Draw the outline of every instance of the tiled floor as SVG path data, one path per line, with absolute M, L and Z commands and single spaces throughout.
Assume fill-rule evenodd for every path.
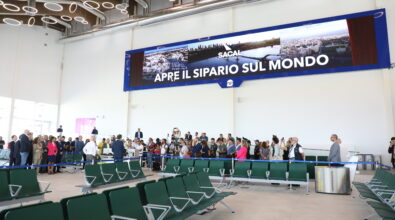
M 245 185 L 241 184 L 229 189 L 238 193 L 237 195 L 226 198 L 225 202 L 233 208 L 237 213 L 232 214 L 222 205 L 218 204 L 215 211 L 201 215 L 195 215 L 189 219 L 223 219 L 230 220 L 235 219 L 239 220 L 262 219 L 291 219 L 295 220 L 299 219 L 326 220 L 360 220 L 374 211 L 359 198 L 358 193 L 354 190 L 352 195 L 334 195 L 314 193 L 314 182 L 310 186 L 310 194 L 306 195 L 304 186 L 291 191 L 284 185 L 274 186 L 269 184 L 251 185 Z M 80 189 L 75 186 L 83 183 L 83 173 L 79 170 L 76 174 L 64 173 L 49 176 L 45 174 L 39 174 L 39 180 L 48 181 L 52 183 L 50 188 L 53 192 L 46 195 L 46 200 L 58 201 L 62 198 L 71 196 L 81 194 Z M 372 172 L 358 174 L 355 180 L 368 180 L 371 176 Z M 155 174 L 147 179 L 156 179 L 160 177 Z M 133 187 L 136 183 L 125 184 Z M 103 190 L 97 190 L 98 193 Z M 150 171 L 145 172 L 150 174 Z

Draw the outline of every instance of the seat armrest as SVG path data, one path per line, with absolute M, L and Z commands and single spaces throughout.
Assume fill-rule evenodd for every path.
M 189 197 L 191 193 L 192 194 L 201 194 L 202 196 L 196 201 L 192 199 L 191 198 L 191 202 L 195 205 L 199 203 L 200 203 L 201 200 L 205 197 L 205 193 L 203 192 L 190 191 L 186 191 L 186 192 L 188 195 Z
M 114 174 L 109 174 L 102 172 L 103 178 L 106 183 L 110 181 L 112 179 L 113 175 Z M 107 180 L 106 176 L 110 176 L 109 177 Z
M 132 177 L 135 178 L 139 175 L 141 171 L 139 170 L 130 170 Z
M 148 204 L 143 206 L 145 212 L 149 220 L 150 219 L 155 219 L 155 218 L 152 212 L 153 209 L 160 210 L 162 210 L 163 211 L 159 217 L 158 216 L 157 220 L 161 220 L 164 219 L 164 218 L 171 209 L 171 207 L 169 206 L 153 204 Z
M 84 176 L 86 177 L 86 182 L 87 180 L 88 185 L 92 185 L 96 179 L 98 177 L 94 176 Z M 89 180 L 87 178 L 93 178 L 92 181 L 89 182 Z
M 234 169 L 230 169 L 229 172 L 231 176 L 232 177 L 233 177 L 235 170 Z
M 128 173 L 127 172 L 117 171 L 116 170 L 119 179 L 122 180 L 123 180 L 127 177 Z
M 188 198 L 176 197 L 169 197 L 170 200 L 172 204 L 174 209 L 178 212 L 182 212 L 187 206 L 190 203 L 192 199 Z M 173 202 L 173 200 L 185 200 L 186 202 L 182 208 L 178 208 Z
M 203 171 L 207 173 L 209 172 L 209 168 L 203 168 Z
M 9 184 L 9 189 L 11 197 L 15 197 L 18 196 L 19 193 L 22 188 L 22 185 Z M 17 190 L 15 191 L 14 192 L 13 187 L 17 187 Z
M 180 166 L 173 166 L 173 168 L 176 174 L 177 173 L 178 173 L 180 169 Z
M 49 187 L 50 187 L 51 183 L 47 181 L 37 181 L 40 183 L 40 187 L 41 189 L 41 184 L 46 184 L 46 185 L 43 191 L 42 189 L 42 192 L 47 192 Z
M 194 167 L 188 167 L 189 174 L 190 173 L 192 173 L 194 171 Z
M 111 220 L 138 220 L 134 218 L 130 218 L 122 216 L 116 215 L 112 215 L 111 218 Z
M 222 169 L 219 169 L 221 177 L 224 177 L 225 173 L 225 169 L 224 168 L 220 168 Z

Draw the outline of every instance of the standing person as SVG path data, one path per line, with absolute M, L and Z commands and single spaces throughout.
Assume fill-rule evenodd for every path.
M 275 135 L 273 135 L 272 140 L 272 153 L 271 157 L 272 155 L 272 160 L 281 160 L 283 159 L 282 150 L 280 146 L 280 142 L 277 136 Z
M 166 139 L 162 139 L 160 143 L 160 154 L 163 155 L 164 155 L 168 153 L 168 147 Z
M 231 133 L 228 133 L 228 140 L 231 140 L 234 144 L 235 140 L 234 138 L 233 138 Z
M 0 137 L 0 149 L 4 149 L 5 141 L 3 139 L 1 135 Z
M 187 141 L 191 141 L 192 140 L 192 136 L 189 130 L 185 135 L 185 140 Z
M 94 127 L 91 134 L 93 135 L 91 136 L 97 136 L 98 134 L 98 129 L 97 131 L 96 127 Z
M 330 152 L 328 157 L 328 161 L 331 162 L 341 162 L 341 156 L 339 140 L 338 136 L 336 134 L 332 134 L 330 138 L 330 140 L 334 143 L 331 145 Z M 334 164 L 329 164 L 332 166 L 342 166 L 341 164 L 333 163 Z
M 15 147 L 17 139 L 17 136 L 16 135 L 12 135 L 11 138 L 11 142 L 9 142 L 8 146 L 10 150 L 10 154 L 9 158 L 10 162 L 9 161 L 9 166 L 12 166 L 17 164 L 17 154 L 15 152 Z
M 391 156 L 391 162 L 394 168 L 395 168 L 395 137 L 392 137 L 390 143 L 389 147 L 388 148 L 388 152 Z
M 65 150 L 65 137 L 63 136 L 58 138 L 60 139 L 57 142 L 56 140 L 56 145 L 58 149 L 56 157 L 56 163 L 58 164 L 62 162 L 62 158 Z M 55 172 L 57 172 L 61 173 L 61 167 L 59 164 L 57 167 L 56 165 Z
M 155 149 L 155 144 L 152 138 L 150 138 L 148 139 L 147 148 L 147 166 L 148 168 L 152 168 L 152 160 Z
M 206 142 L 207 144 L 208 140 L 208 137 L 207 137 L 205 132 L 202 132 L 202 134 L 199 139 L 202 141 L 203 140 L 207 141 Z
M 289 152 L 289 160 L 293 161 L 294 160 L 304 160 L 304 154 L 302 146 L 298 143 L 298 138 L 296 137 L 292 137 L 291 140 L 291 146 Z
M 202 144 L 200 142 L 199 138 L 195 138 L 192 144 L 193 146 L 192 153 L 192 157 L 202 157 Z
M 221 158 L 226 158 L 227 154 L 227 148 L 225 143 L 224 145 L 223 139 L 219 138 L 217 140 L 218 145 L 217 143 L 218 149 L 217 147 L 218 151 L 218 157 Z
M 246 140 L 243 140 L 241 144 L 241 146 L 239 150 L 237 152 L 236 159 L 243 160 L 247 159 L 248 148 L 247 147 L 248 144 Z
M 142 139 L 143 137 L 143 133 L 140 129 L 139 127 L 138 129 L 135 133 L 135 138 Z
M 87 142 L 83 149 L 83 151 L 86 156 L 86 161 L 88 161 L 94 163 L 96 154 L 97 154 L 98 150 L 96 143 L 96 137 L 92 135 L 89 142 Z
M 180 151 L 180 157 L 182 158 L 189 157 L 189 149 L 185 141 L 183 140 L 181 141 L 180 142 L 182 147 Z
M 48 135 L 44 135 L 42 141 L 41 139 L 42 150 L 41 165 L 47 165 L 48 163 L 48 150 L 47 146 L 48 146 L 49 139 Z M 41 168 L 40 166 L 40 173 L 46 173 L 48 172 L 48 168 L 46 166 L 42 166 Z
M 234 145 L 232 140 L 230 139 L 229 138 L 228 144 L 227 157 L 231 158 L 235 157 L 236 153 L 236 146 Z
M 118 134 L 116 139 L 113 143 L 111 148 L 112 148 L 113 153 L 114 157 L 114 161 L 117 162 L 122 162 L 123 160 L 124 155 L 126 151 L 124 147 L 124 143 L 122 141 L 122 135 L 120 134 Z
M 261 160 L 269 160 L 270 158 L 270 147 L 268 143 L 269 142 L 263 141 L 261 146 L 260 153 Z
M 201 153 L 202 151 L 202 155 L 200 155 L 204 158 L 208 158 L 209 156 L 209 148 L 206 140 L 202 140 L 201 142 L 202 148 Z
M 104 146 L 106 142 L 106 140 L 104 137 L 102 140 L 98 145 L 99 154 L 102 155 L 103 153 Z
M 54 175 L 54 166 L 51 166 L 52 163 L 53 165 L 56 161 L 56 156 L 58 152 L 58 149 L 55 142 L 56 142 L 56 138 L 52 136 L 51 136 L 47 146 L 48 152 L 48 174 L 52 175 L 53 173 Z
M 291 145 L 291 139 L 293 138 L 289 138 L 286 143 L 284 138 L 284 136 L 281 140 L 281 145 L 283 152 L 283 160 L 289 160 L 289 152 Z
M 209 157 L 214 158 L 218 157 L 217 156 L 217 153 L 218 147 L 216 143 L 214 138 L 212 138 L 210 139 L 209 148 Z
M 62 126 L 61 124 L 57 130 L 58 135 L 59 134 L 58 136 L 62 136 L 63 130 Z
M 260 158 L 261 142 L 260 144 L 259 140 L 255 140 L 254 156 L 254 160 L 259 160 Z
M 217 142 L 218 140 L 222 140 L 223 143 L 225 141 L 225 137 L 224 139 L 222 132 L 220 135 L 219 133 L 219 139 L 218 137 Z
M 237 137 L 236 140 L 236 144 L 235 142 L 236 147 L 236 151 L 239 151 L 241 147 L 241 138 Z
M 43 151 L 43 147 L 42 144 L 41 139 L 40 137 L 36 137 L 33 142 L 33 164 L 36 165 L 40 165 L 41 163 Z M 38 166 L 36 169 L 37 173 L 38 173 L 40 169 Z
M 28 131 L 30 130 L 25 130 L 23 134 L 21 134 L 19 138 L 20 144 L 20 149 L 21 165 L 26 165 L 27 163 L 28 158 L 31 151 L 32 151 L 31 147 L 32 147 L 28 136 L 30 132 Z
M 80 137 L 75 138 L 75 154 L 81 154 L 83 157 L 84 162 L 86 161 L 86 156 L 83 152 L 83 149 L 85 145 L 83 141 L 83 137 L 82 136 L 78 136 Z M 85 163 L 83 163 L 83 167 L 82 169 L 84 168 L 85 164 Z

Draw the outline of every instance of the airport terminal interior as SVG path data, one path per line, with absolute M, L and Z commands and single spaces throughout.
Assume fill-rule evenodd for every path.
M 395 0 L 0 0 L 0 220 L 79 220 L 246 219 L 395 220 Z

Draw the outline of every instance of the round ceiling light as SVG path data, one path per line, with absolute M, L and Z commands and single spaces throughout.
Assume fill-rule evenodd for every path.
M 122 4 L 117 4 L 115 7 L 116 9 L 121 10 L 126 10 L 128 8 L 128 4 L 124 3 Z
M 73 20 L 72 17 L 66 15 L 62 15 L 60 18 L 64 21 L 69 22 Z
M 52 25 L 57 23 L 57 20 L 51 17 L 43 17 L 42 16 L 41 21 L 45 23 L 50 24 Z
M 44 5 L 44 7 L 51 11 L 53 11 L 58 12 L 63 11 L 63 6 L 61 4 L 53 2 L 46 2 Z
M 18 12 L 20 11 L 20 7 L 14 4 L 8 3 L 3 3 L 3 5 L 2 5 L 4 9 L 5 9 L 12 12 Z
M 108 9 L 112 9 L 116 6 L 111 2 L 103 2 L 102 5 L 103 8 Z
M 23 6 L 22 9 L 24 11 L 27 13 L 36 14 L 38 13 L 38 9 L 34 7 L 28 6 Z
M 5 23 L 12 26 L 19 26 L 23 23 L 21 21 L 11 18 L 4 18 L 3 21 Z
M 0 6 L 4 4 L 4 2 L 0 0 Z
M 125 9 L 119 11 L 123 14 L 128 14 L 128 11 Z
M 83 23 L 85 20 L 85 18 L 80 16 L 78 16 L 74 17 L 74 19 L 75 21 Z
M 35 17 L 30 17 L 27 23 L 28 23 L 28 27 L 32 27 L 35 23 Z
M 98 9 L 100 8 L 100 4 L 98 2 L 90 0 L 87 0 L 83 2 L 83 5 L 88 8 L 91 9 Z
M 78 7 L 78 5 L 74 2 L 72 2 L 69 6 L 69 12 L 71 13 L 75 13 Z
M 90 24 L 85 20 L 80 23 L 87 25 L 85 24 Z

